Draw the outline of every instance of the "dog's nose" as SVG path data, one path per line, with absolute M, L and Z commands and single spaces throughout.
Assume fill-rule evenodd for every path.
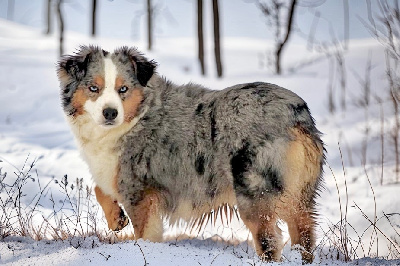
M 116 109 L 112 108 L 105 108 L 103 111 L 103 116 L 104 116 L 106 120 L 113 120 L 117 117 L 118 113 L 118 111 Z

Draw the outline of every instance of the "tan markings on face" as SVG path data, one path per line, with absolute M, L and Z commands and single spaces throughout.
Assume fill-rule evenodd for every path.
M 118 90 L 119 88 L 124 85 L 125 81 L 123 78 L 119 77 L 117 77 L 115 83 L 115 90 L 119 91 Z
M 88 88 L 85 88 L 85 92 L 90 100 L 92 101 L 96 101 L 101 95 L 103 93 L 105 84 L 104 77 L 103 77 L 99 75 L 93 77 L 93 82 L 89 85 L 93 86 L 97 86 L 99 89 L 99 93 L 93 93 L 88 90 Z
M 124 100 L 122 104 L 123 104 L 124 112 L 124 121 L 128 123 L 132 121 L 132 119 L 136 117 L 138 110 L 139 106 L 143 99 L 143 93 L 141 89 L 133 89 L 127 96 Z
M 83 88 L 78 88 L 74 94 L 72 100 L 72 105 L 76 111 L 74 114 L 74 116 L 80 115 L 84 114 L 84 105 L 87 100 L 88 100 L 88 96 L 85 92 Z
M 105 84 L 104 78 L 101 76 L 95 76 L 93 79 L 94 82 L 96 86 L 100 87 L 98 88 L 103 88 L 104 86 L 104 82 Z

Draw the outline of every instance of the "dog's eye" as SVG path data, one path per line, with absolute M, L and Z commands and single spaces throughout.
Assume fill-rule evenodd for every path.
M 98 93 L 99 92 L 99 88 L 96 86 L 89 86 L 88 88 L 91 92 Z
M 128 87 L 127 86 L 123 86 L 119 88 L 118 92 L 124 94 L 122 93 L 126 93 L 128 91 Z

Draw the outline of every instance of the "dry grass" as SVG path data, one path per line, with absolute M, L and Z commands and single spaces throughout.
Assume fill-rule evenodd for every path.
M 400 217 L 400 213 L 392 213 L 388 215 L 383 212 L 378 217 L 377 208 L 377 201 L 374 189 L 364 164 L 364 175 L 369 185 L 373 198 L 373 206 L 374 214 L 369 217 L 354 199 L 351 206 L 349 204 L 350 200 L 348 192 L 348 187 L 345 167 L 343 163 L 343 156 L 339 145 L 339 150 L 342 161 L 342 167 L 343 175 L 341 180 L 344 185 L 340 189 L 339 182 L 332 168 L 328 165 L 335 183 L 339 207 L 340 220 L 335 223 L 330 223 L 328 229 L 321 228 L 322 232 L 322 238 L 316 249 L 316 253 L 322 258 L 326 258 L 350 261 L 367 257 L 381 257 L 385 259 L 400 259 L 399 233 L 398 224 L 395 224 L 395 220 Z M 349 206 L 353 208 L 367 221 L 367 226 L 362 226 L 358 223 L 353 225 L 356 221 L 349 220 L 348 215 Z M 383 241 L 388 250 L 381 250 Z M 388 231 L 388 224 L 391 226 Z
M 96 236 L 101 242 L 113 242 L 117 240 L 115 233 L 109 231 L 102 216 L 102 211 L 95 198 L 92 188 L 84 184 L 82 179 L 76 179 L 72 183 L 66 175 L 59 180 L 54 178 L 42 185 L 41 180 L 34 168 L 36 160 L 29 164 L 28 163 L 29 156 L 21 169 L 15 168 L 14 176 L 11 176 L 0 167 L 0 240 L 8 236 L 20 236 L 27 237 L 37 240 L 63 240 L 77 237 L 84 238 L 92 236 Z M 37 189 L 38 193 L 31 199 L 29 199 L 28 191 L 32 191 L 32 189 Z M 118 239 L 126 239 L 126 236 L 121 234 Z M 51 206 L 51 212 L 42 205 Z

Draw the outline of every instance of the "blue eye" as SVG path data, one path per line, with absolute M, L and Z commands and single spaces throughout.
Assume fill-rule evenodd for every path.
M 117 91 L 120 93 L 126 93 L 128 91 L 128 87 L 124 86 L 120 87 L 121 88 Z
M 88 88 L 91 92 L 98 93 L 99 92 L 99 88 L 96 86 L 89 86 Z

